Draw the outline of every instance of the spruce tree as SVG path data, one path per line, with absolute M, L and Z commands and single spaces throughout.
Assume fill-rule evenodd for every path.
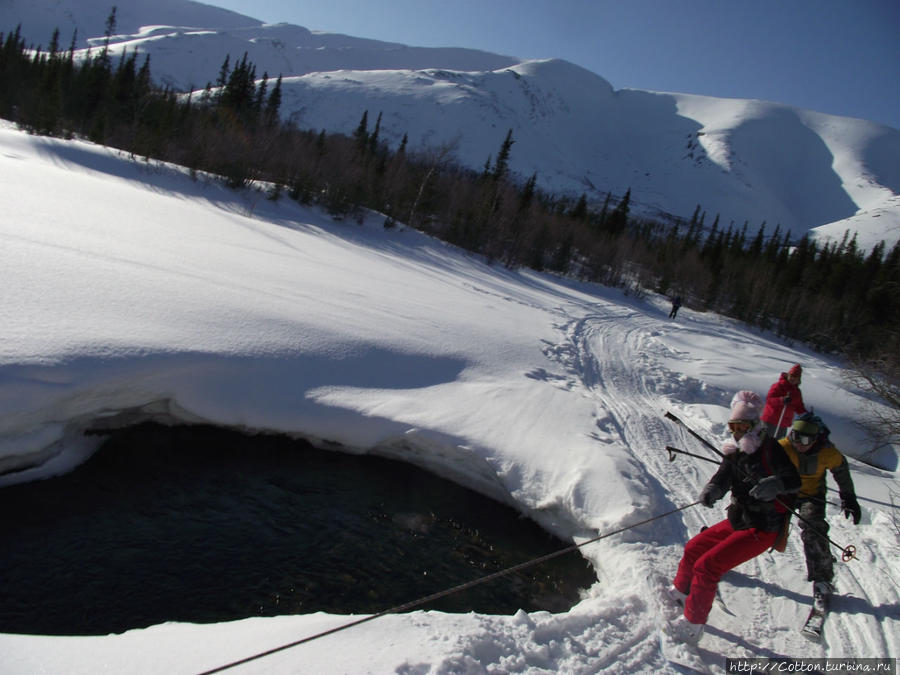
M 586 194 L 582 193 L 576 205 L 570 214 L 571 218 L 577 221 L 583 221 L 587 219 L 588 213 Z
M 368 140 L 368 152 L 373 155 L 377 153 L 382 117 L 382 112 L 379 112 L 374 129 Z
M 354 133 L 354 138 L 356 141 L 357 147 L 361 150 L 365 150 L 368 144 L 368 109 L 363 114 L 355 132 Z
M 537 173 L 535 172 L 527 181 L 523 189 L 520 202 L 520 210 L 527 208 L 531 203 L 535 195 L 537 179 Z
M 627 225 L 628 221 L 628 216 L 630 208 L 631 190 L 628 188 L 622 200 L 616 206 L 607 219 L 606 225 L 606 229 L 613 234 L 619 234 L 623 232 Z
M 216 82 L 216 86 L 220 91 L 221 96 L 221 91 L 225 86 L 227 84 L 230 72 L 230 55 L 227 54 L 220 68 L 219 74 Z
M 274 125 L 277 121 L 279 117 L 279 113 L 282 100 L 282 77 L 280 74 L 275 85 L 267 100 L 264 115 L 264 120 L 267 125 Z
M 512 146 L 515 142 L 512 137 L 512 129 L 510 128 L 502 144 L 492 171 L 492 177 L 495 181 L 499 181 L 505 179 L 509 172 L 509 161 Z
M 609 214 L 609 207 L 611 199 L 611 192 L 607 192 L 601 211 L 597 220 L 597 225 L 601 232 L 604 228 Z

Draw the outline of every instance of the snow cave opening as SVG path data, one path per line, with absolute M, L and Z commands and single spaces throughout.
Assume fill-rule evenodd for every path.
M 78 635 L 117 633 L 170 621 L 202 623 L 230 621 L 251 617 L 324 612 L 339 614 L 380 612 L 571 546 L 512 508 L 403 461 L 319 449 L 305 441 L 278 435 L 250 434 L 208 425 L 173 425 L 145 422 L 109 431 L 99 450 L 86 462 L 65 476 L 0 489 L 1 536 L 6 550 L 0 560 L 4 600 L 0 605 L 0 632 Z M 440 611 L 512 614 L 520 610 L 567 611 L 596 579 L 592 567 L 576 550 L 418 607 Z

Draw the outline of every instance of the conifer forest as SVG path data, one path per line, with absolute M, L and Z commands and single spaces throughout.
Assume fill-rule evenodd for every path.
M 360 110 L 359 126 L 351 136 L 298 128 L 280 117 L 281 77 L 274 81 L 245 58 L 232 64 L 226 57 L 216 81 L 188 96 L 153 84 L 148 56 L 140 63 L 136 53 L 113 59 L 105 47 L 85 58 L 76 58 L 74 46 L 60 47 L 58 30 L 44 49 L 26 45 L 18 28 L 0 36 L 0 116 L 35 134 L 85 139 L 122 150 L 142 159 L 170 162 L 216 177 L 235 190 L 260 185 L 270 199 L 291 199 L 320 206 L 336 217 L 351 221 L 364 208 L 384 214 L 386 229 L 399 224 L 414 227 L 509 268 L 532 268 L 617 287 L 637 296 L 649 290 L 681 299 L 692 310 L 716 312 L 876 370 L 896 388 L 900 337 L 900 245 L 860 250 L 850 232 L 840 242 L 823 245 L 806 236 L 793 236 L 789 223 L 723 223 L 698 207 L 690 219 L 653 220 L 632 215 L 630 204 L 640 196 L 607 194 L 603 203 L 589 204 L 585 196 L 544 194 L 537 186 L 537 174 L 523 181 L 510 173 L 509 162 L 516 149 L 512 130 L 497 140 L 496 151 L 477 172 L 454 163 L 453 147 L 410 148 L 405 138 L 392 148 L 380 136 L 381 118 L 377 110 Z M 115 27 L 112 14 L 107 34 Z

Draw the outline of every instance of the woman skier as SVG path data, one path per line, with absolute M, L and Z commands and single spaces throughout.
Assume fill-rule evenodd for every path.
M 702 491 L 700 499 L 704 506 L 709 507 L 731 490 L 731 502 L 727 510 L 727 518 L 699 533 L 687 542 L 669 594 L 679 604 L 683 604 L 683 614 L 665 629 L 674 640 L 694 644 L 700 639 L 716 594 L 718 582 L 725 573 L 738 565 L 751 559 L 773 546 L 786 524 L 791 497 L 801 486 L 799 474 L 781 446 L 767 435 L 766 428 L 759 418 L 764 403 L 755 392 L 744 390 L 736 393 L 731 402 L 731 414 L 728 424 L 732 437 L 722 445 L 723 458 L 717 470 Z

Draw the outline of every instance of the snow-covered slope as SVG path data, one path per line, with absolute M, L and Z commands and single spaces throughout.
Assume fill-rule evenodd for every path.
M 170 26 L 197 27 L 226 31 L 262 25 L 262 22 L 234 12 L 191 0 L 155 0 L 151 3 L 135 0 L 110 2 L 106 0 L 3 0 L 0 6 L 4 23 L 3 32 L 13 29 L 21 22 L 23 35 L 30 44 L 47 46 L 54 30 L 59 29 L 61 47 L 67 48 L 73 37 L 77 38 L 76 47 L 81 48 L 102 43 L 107 20 L 114 6 L 116 9 L 117 28 L 127 33 L 138 32 L 141 27 L 150 27 L 162 24 Z
M 700 203 L 709 226 L 719 214 L 721 227 L 749 221 L 751 235 L 765 222 L 770 235 L 777 224 L 797 235 L 821 225 L 853 217 L 861 246 L 868 248 L 884 238 L 891 244 L 900 239 L 900 213 L 892 199 L 900 190 L 900 132 L 861 120 L 808 113 L 772 103 L 626 90 L 616 91 L 599 76 L 563 60 L 530 61 L 490 72 L 462 72 L 434 69 L 419 71 L 360 71 L 311 74 L 286 80 L 283 108 L 303 128 L 329 128 L 351 134 L 364 110 L 383 113 L 381 135 L 396 144 L 405 133 L 414 147 L 452 145 L 462 163 L 477 169 L 497 150 L 510 127 L 515 137 L 511 166 L 524 177 L 536 172 L 543 187 L 555 193 L 586 194 L 598 203 L 611 191 L 620 197 L 628 188 L 645 213 L 674 213 L 688 218 Z
M 151 416 L 291 433 L 414 462 L 513 505 L 562 537 L 581 542 L 692 503 L 713 469 L 706 462 L 666 459 L 665 444 L 707 452 L 661 414 L 671 409 L 709 439 L 723 440 L 730 394 L 743 387 L 762 392 L 792 362 L 804 363 L 804 400 L 826 418 L 838 446 L 854 457 L 866 448 L 853 419 L 864 397 L 841 382 L 839 362 L 687 309 L 670 322 L 665 298 L 633 299 L 603 287 L 496 268 L 404 227 L 386 231 L 375 213 L 363 224 L 339 222 L 285 199 L 275 204 L 254 190 L 236 194 L 175 167 L 150 164 L 82 142 L 34 137 L 0 127 L 0 184 L 15 197 L 0 213 L 0 321 L 0 487 L 67 471 L 90 454 L 95 441 L 78 433 L 93 420 Z M 582 548 L 599 579 L 570 612 L 496 616 L 418 612 L 389 616 L 254 662 L 238 671 L 247 673 L 674 672 L 660 657 L 657 634 L 663 610 L 662 593 L 689 534 L 722 518 L 722 510 L 693 507 Z M 765 554 L 725 576 L 721 588 L 728 612 L 715 608 L 699 654 L 714 672 L 722 672 L 724 656 L 897 657 L 900 653 L 900 538 L 897 527 L 896 447 L 881 457 L 889 472 L 850 460 L 865 518 L 856 528 L 830 507 L 831 537 L 841 545 L 856 544 L 859 559 L 837 566 L 839 596 L 822 646 L 809 645 L 796 631 L 810 601 L 799 535 L 793 534 L 785 555 Z M 204 626 L 170 623 L 112 636 L 61 637 L 0 634 L 3 673 L 197 673 L 358 619 L 318 613 Z
M 286 24 L 264 24 L 253 18 L 189 0 L 171 0 L 149 3 L 138 0 L 116 2 L 116 30 L 110 41 L 113 54 L 134 50 L 151 55 L 152 71 L 157 80 L 178 90 L 189 91 L 215 81 L 225 58 L 230 54 L 232 67 L 246 52 L 261 78 L 265 71 L 272 77 L 348 69 L 410 69 L 441 67 L 463 70 L 488 70 L 518 63 L 517 59 L 470 49 L 452 48 L 421 48 L 336 34 L 311 31 L 303 27 Z M 3 0 L 12 6 L 3 12 L 3 20 L 10 24 L 9 31 L 21 22 L 23 35 L 30 44 L 46 46 L 55 27 L 60 27 L 60 46 L 67 48 L 77 28 L 78 48 L 100 48 L 105 42 L 105 25 L 112 5 L 106 0 Z
M 128 0 L 117 3 L 117 31 L 111 42 L 114 54 L 131 49 L 151 55 L 153 76 L 179 90 L 199 89 L 214 81 L 227 54 L 233 64 L 246 53 L 260 75 L 285 76 L 283 114 L 306 128 L 352 133 L 364 111 L 383 114 L 381 138 L 395 145 L 407 133 L 412 150 L 451 145 L 462 163 L 477 169 L 499 148 L 509 128 L 515 140 L 510 167 L 524 179 L 536 171 L 543 189 L 574 196 L 584 193 L 596 204 L 631 189 L 635 211 L 650 215 L 671 214 L 687 219 L 700 204 L 709 226 L 718 214 L 721 226 L 748 224 L 752 235 L 764 222 L 770 235 L 778 224 L 798 236 L 811 230 L 818 236 L 841 238 L 848 227 L 857 230 L 859 246 L 869 248 L 884 238 L 890 246 L 900 239 L 900 131 L 864 120 L 831 116 L 767 102 L 624 89 L 616 91 L 600 76 L 558 60 L 523 62 L 515 58 L 466 49 L 419 48 L 309 30 L 287 24 L 267 25 L 231 12 L 185 0 L 151 3 Z M 105 0 L 6 0 L 3 15 L 10 29 L 20 22 L 29 42 L 47 44 L 53 25 L 61 28 L 61 43 L 66 46 L 77 25 L 80 45 L 100 46 L 109 9 Z

